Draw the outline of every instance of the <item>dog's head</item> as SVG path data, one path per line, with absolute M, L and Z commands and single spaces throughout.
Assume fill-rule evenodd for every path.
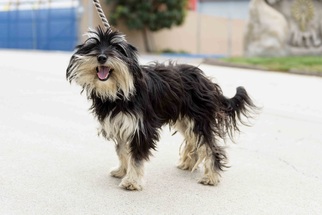
M 105 31 L 99 27 L 95 30 L 91 30 L 87 33 L 88 39 L 83 44 L 76 46 L 76 51 L 71 58 L 66 73 L 66 77 L 70 82 L 74 81 L 81 86 L 87 92 L 88 96 L 94 95 L 104 100 L 114 100 L 120 97 L 124 97 L 121 99 L 128 99 L 135 93 L 134 79 L 141 76 L 141 71 L 139 66 L 136 48 L 131 45 L 125 40 L 125 36 L 119 32 L 108 29 Z

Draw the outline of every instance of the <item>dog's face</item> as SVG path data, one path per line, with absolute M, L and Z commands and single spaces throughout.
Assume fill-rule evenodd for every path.
M 94 94 L 104 100 L 114 100 L 122 96 L 125 99 L 129 99 L 135 91 L 134 83 L 134 79 L 137 76 L 141 76 L 141 73 L 137 57 L 137 50 L 125 40 L 124 35 L 123 35 L 108 28 L 105 32 L 99 26 L 95 31 L 91 30 L 87 33 L 88 38 L 84 43 L 76 47 L 76 51 L 71 58 L 69 65 L 66 72 L 66 77 L 70 82 L 74 81 L 81 86 L 87 91 L 88 96 Z

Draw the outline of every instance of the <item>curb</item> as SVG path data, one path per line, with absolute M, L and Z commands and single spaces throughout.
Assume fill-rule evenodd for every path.
M 268 72 L 278 72 L 286 74 L 293 74 L 300 75 L 311 76 L 322 77 L 322 72 L 309 71 L 305 71 L 301 70 L 293 69 L 289 71 L 285 71 L 269 70 L 263 67 L 257 66 L 246 65 L 231 63 L 221 61 L 217 59 L 209 58 L 205 58 L 202 63 L 210 65 L 218 66 L 229 67 L 245 69 L 258 70 Z

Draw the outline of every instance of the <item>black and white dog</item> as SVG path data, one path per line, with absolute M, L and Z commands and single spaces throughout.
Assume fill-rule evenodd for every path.
M 71 58 L 67 70 L 66 77 L 70 82 L 74 81 L 83 88 L 92 104 L 91 109 L 99 121 L 101 134 L 109 140 L 114 140 L 116 144 L 116 150 L 120 162 L 119 167 L 112 171 L 111 175 L 122 179 L 120 186 L 129 190 L 141 190 L 144 171 L 144 162 L 148 160 L 152 150 L 156 150 L 156 143 L 159 139 L 159 133 L 162 126 L 168 124 L 177 131 L 183 134 L 185 141 L 180 153 L 179 169 L 194 171 L 200 163 L 204 162 L 204 174 L 199 182 L 206 185 L 216 185 L 219 181 L 219 174 L 226 165 L 226 155 L 223 147 L 218 144 L 218 139 L 224 139 L 226 135 L 231 137 L 234 131 L 239 131 L 238 124 L 243 123 L 241 117 L 249 118 L 256 107 L 243 87 L 238 87 L 236 95 L 229 99 L 224 96 L 220 87 L 208 79 L 199 68 L 191 65 L 170 63 L 168 65 L 156 63 L 148 65 L 140 65 L 138 60 L 137 49 L 126 41 L 124 35 L 111 29 L 103 30 L 99 28 L 88 31 L 88 39 L 82 44 L 76 47 L 76 51 Z

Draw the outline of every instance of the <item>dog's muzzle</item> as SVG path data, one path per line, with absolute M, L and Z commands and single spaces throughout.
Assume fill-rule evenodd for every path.
M 111 68 L 110 68 L 106 66 L 99 66 L 96 68 L 97 74 L 97 76 L 100 81 L 104 81 L 108 80 L 108 79 L 110 76 L 111 72 Z

